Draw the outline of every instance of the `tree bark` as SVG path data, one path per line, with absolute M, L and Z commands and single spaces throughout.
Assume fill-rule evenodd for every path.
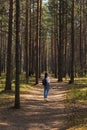
M 74 83 L 74 0 L 72 0 L 72 8 L 71 17 L 72 15 L 71 20 L 71 54 L 70 59 L 71 57 L 70 70 L 70 82 L 68 83 Z
M 15 49 L 16 53 L 15 57 L 16 59 L 16 72 L 15 85 L 15 108 L 18 109 L 20 108 L 20 80 L 19 76 L 20 72 L 20 49 L 19 51 L 20 43 L 20 0 L 16 0 L 16 51 Z
M 29 25 L 30 27 L 29 21 L 30 23 L 29 18 L 29 7 L 30 1 L 26 0 L 26 28 L 25 33 L 26 31 L 26 35 L 25 38 L 26 36 L 25 40 L 26 38 L 25 45 L 25 52 L 26 50 L 25 54 L 26 53 L 25 57 L 26 61 L 26 83 L 28 83 L 29 77 Z
M 10 4 L 9 15 L 9 27 L 8 31 L 9 29 L 8 34 L 8 40 L 7 53 L 7 67 L 6 80 L 5 90 L 11 90 L 11 86 L 12 76 L 12 27 L 13 23 L 12 25 L 13 17 L 13 0 L 10 0 Z
M 59 3 L 59 38 L 58 51 L 58 82 L 62 82 L 62 1 L 60 0 Z
M 36 84 L 38 84 L 39 80 L 38 81 L 39 75 L 39 47 L 40 41 L 39 43 L 40 38 L 39 40 L 40 30 L 39 32 L 40 26 L 40 21 L 39 23 L 40 17 L 40 0 L 38 0 L 37 3 L 37 29 L 36 42 Z

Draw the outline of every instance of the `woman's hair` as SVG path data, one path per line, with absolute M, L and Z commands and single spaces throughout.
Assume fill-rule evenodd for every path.
M 48 74 L 46 71 L 45 76 L 46 79 L 48 75 Z

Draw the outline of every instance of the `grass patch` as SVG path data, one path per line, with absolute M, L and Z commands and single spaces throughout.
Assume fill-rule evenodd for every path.
M 78 127 L 73 127 L 66 130 L 87 130 L 87 126 L 82 126 Z
M 87 128 L 87 78 L 79 78 L 75 79 L 75 84 L 71 85 L 69 85 L 69 89 L 68 93 L 66 97 L 66 101 L 68 108 L 70 112 L 69 117 L 70 128 L 67 130 L 74 130 L 72 129 L 79 130 L 86 130 Z
M 82 88 L 75 88 L 75 86 L 72 88 L 71 89 L 68 94 L 67 97 L 66 102 L 69 103 L 76 103 L 87 104 L 87 88 L 83 89 L 84 88 L 80 89 Z
M 87 104 L 87 78 L 76 78 L 75 81 L 75 83 L 71 85 L 69 85 L 69 91 L 66 98 L 66 103 L 78 103 Z
M 13 79 L 12 84 L 12 90 L 10 91 L 5 91 L 7 92 L 4 91 L 5 87 L 5 75 L 2 75 L 2 77 L 0 77 L 0 106 L 2 106 L 9 103 L 9 102 L 13 102 L 14 103 L 15 89 L 15 82 Z M 34 77 L 31 77 L 29 80 L 29 84 L 26 84 L 25 79 L 25 78 L 24 74 L 20 76 L 20 96 L 24 94 L 30 93 L 29 92 L 29 91 L 33 86 L 34 88 Z

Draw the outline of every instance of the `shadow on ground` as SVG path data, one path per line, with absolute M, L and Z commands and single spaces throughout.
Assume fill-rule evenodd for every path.
M 0 129 L 3 130 L 66 130 L 68 126 L 67 125 L 67 113 L 66 109 L 64 105 L 64 96 L 66 92 L 66 87 L 64 88 L 65 85 L 62 84 L 52 83 L 51 86 L 52 87 L 50 91 L 49 96 L 48 102 L 44 101 L 43 96 L 43 89 L 41 88 L 33 88 L 30 93 L 24 96 L 23 97 L 21 100 L 21 109 L 18 110 L 12 109 L 5 107 L 1 107 L 0 110 Z M 12 105 L 11 103 L 10 105 Z

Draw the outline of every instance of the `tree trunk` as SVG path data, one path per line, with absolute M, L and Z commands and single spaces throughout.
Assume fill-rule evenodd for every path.
M 32 2 L 30 0 L 29 7 L 29 18 L 30 16 L 29 20 L 29 24 L 30 22 L 29 27 L 29 32 L 30 30 L 29 37 L 29 76 L 31 76 L 32 72 L 32 17 L 31 8 L 31 4 Z
M 62 82 L 62 1 L 60 0 L 59 3 L 59 38 L 58 51 L 58 81 L 61 82 Z
M 26 34 L 25 38 L 26 36 L 25 40 L 26 38 L 25 43 L 25 52 L 26 50 L 25 54 L 26 53 L 25 57 L 26 61 L 26 83 L 28 83 L 29 77 L 29 25 L 30 27 L 29 22 L 29 7 L 30 1 L 26 0 L 26 31 L 25 29 L 26 33 Z
M 20 108 L 20 80 L 19 76 L 20 72 L 20 49 L 19 51 L 20 43 L 20 0 L 16 0 L 16 51 L 15 49 L 16 53 L 15 57 L 16 59 L 16 72 L 15 85 L 15 108 L 18 109 Z
M 40 19 L 40 0 L 38 0 L 37 3 L 37 29 L 36 42 L 36 84 L 38 84 L 39 80 L 38 81 L 39 75 L 39 43 L 40 45 L 39 40 L 40 40 L 39 37 L 40 31 L 39 33 L 40 25 L 39 21 Z
M 8 40 L 7 53 L 7 67 L 6 80 L 5 90 L 11 90 L 11 86 L 12 74 L 12 28 L 13 14 L 13 0 L 10 0 L 10 4 L 9 15 L 9 27 L 8 31 L 9 29 L 8 34 L 9 32 L 8 36 Z
M 74 0 L 72 0 L 72 8 L 71 17 L 72 15 L 71 20 L 71 54 L 70 59 L 71 57 L 70 70 L 70 82 L 68 83 L 74 83 Z
M 40 18 L 39 25 L 40 23 L 39 27 L 40 25 L 39 30 L 39 44 L 40 42 L 39 47 L 39 79 L 41 76 L 41 41 L 42 43 L 41 38 L 41 24 L 42 20 L 40 19 L 42 19 L 41 14 L 42 16 L 42 0 L 40 0 Z
M 0 32 L 1 32 L 0 37 L 0 42 L 1 40 L 0 47 L 0 75 L 1 77 L 2 69 L 2 20 L 1 23 L 0 27 L 1 31 Z
M 66 77 L 67 69 L 67 21 L 68 23 L 67 18 L 67 0 L 66 1 L 66 9 L 65 14 L 66 12 L 65 17 L 65 61 L 64 59 L 65 63 L 65 75 Z

